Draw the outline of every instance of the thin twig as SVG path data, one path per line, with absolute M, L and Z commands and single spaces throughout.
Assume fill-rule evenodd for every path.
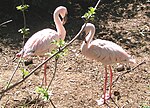
M 50 86 L 51 86 L 52 82 L 55 77 L 55 76 L 57 69 L 57 64 L 58 58 L 55 58 L 55 68 L 52 79 L 51 79 L 47 88 L 46 90 L 47 92 Z
M 107 108 L 111 108 L 108 103 L 105 102 L 105 103 L 107 107 Z
M 101 0 L 99 0 L 95 6 L 94 8 L 97 9 L 97 7 L 99 4 Z
M 19 67 L 19 65 L 21 62 L 21 58 L 20 58 L 16 67 L 9 81 L 8 82 L 6 89 L 7 88 L 8 88 L 12 80 L 12 79 L 16 72 Z
M 16 67 L 13 73 L 12 74 L 12 75 L 9 80 L 7 84 L 6 89 L 8 88 L 16 72 L 19 67 L 19 65 L 21 62 L 21 58 L 20 58 Z M 0 97 L 0 101 L 1 100 L 4 94 L 3 92 Z
M 26 19 L 25 14 L 25 10 L 22 11 L 23 16 L 24 26 L 25 29 L 26 27 Z M 22 1 L 22 5 L 24 5 L 24 0 L 20 0 Z
M 56 108 L 54 104 L 50 98 L 51 105 L 52 103 L 53 108 Z
M 57 69 L 57 64 L 58 58 L 55 58 L 55 68 L 52 79 L 51 80 L 46 90 L 47 92 L 49 88 L 51 86 L 52 82 L 55 77 L 55 76 Z M 49 99 L 53 107 L 54 108 L 56 108 L 54 104 L 51 99 Z
M 37 104 L 40 96 L 40 95 L 39 93 L 36 99 L 35 106 Z M 40 86 L 41 88 L 43 85 L 43 79 L 42 82 Z M 44 77 L 43 76 L 43 78 L 44 78 Z
M 12 22 L 12 20 L 7 20 L 9 21 L 6 21 L 0 24 L 0 26 L 2 26 L 8 23 Z
M 25 10 L 22 11 L 24 26 L 24 29 L 26 29 L 26 21 Z M 22 43 L 24 47 L 25 42 L 25 38 L 26 34 L 23 34 L 23 43 Z M 20 0 L 22 1 L 22 5 L 24 5 L 24 0 Z
M 9 101 L 9 95 L 8 97 L 3 108 L 6 108 L 6 106 Z
M 146 61 L 144 60 L 137 65 L 131 69 L 126 71 L 126 72 L 123 73 L 118 76 L 113 82 L 114 85 L 115 81 L 116 83 L 118 79 L 124 75 L 133 71 L 141 65 L 146 63 Z
M 58 59 L 56 57 L 55 60 L 55 68 L 52 79 L 51 80 L 47 88 L 46 89 L 47 92 L 50 86 L 51 85 L 56 73 L 57 67 L 57 63 Z M 35 105 L 36 103 L 37 105 L 37 102 L 39 99 L 40 94 L 38 94 L 36 101 Z M 53 107 L 56 108 L 51 99 L 49 99 Z M 41 88 L 43 84 L 43 80 L 41 86 Z
M 116 108 L 120 108 L 119 107 L 115 101 L 111 98 L 110 98 L 112 101 L 116 106 Z

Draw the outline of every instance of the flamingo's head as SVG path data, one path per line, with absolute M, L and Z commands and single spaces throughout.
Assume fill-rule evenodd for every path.
M 86 44 L 89 39 L 89 36 L 91 36 L 91 32 L 94 33 L 95 33 L 95 26 L 91 23 L 85 23 L 82 27 L 81 29 L 83 29 L 82 33 L 82 37 L 83 41 L 85 41 Z
M 59 10 L 59 14 L 61 18 L 63 26 L 67 21 L 67 16 L 68 12 L 66 7 L 62 6 L 59 6 L 56 10 L 58 9 Z
M 91 30 L 91 29 L 95 29 L 95 26 L 91 23 L 85 23 L 82 27 L 84 33 L 85 31 L 86 36 Z

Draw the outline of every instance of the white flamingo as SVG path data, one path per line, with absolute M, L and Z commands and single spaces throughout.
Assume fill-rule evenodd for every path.
M 53 30 L 54 29 L 47 28 L 39 31 L 32 35 L 25 44 L 23 48 L 20 52 L 15 55 L 18 57 L 25 57 L 34 55 L 39 56 L 45 56 L 45 53 L 50 52 L 55 48 L 58 47 L 54 44 L 51 43 L 55 40 L 59 40 L 60 39 L 64 40 L 66 35 L 66 31 L 63 25 L 65 24 L 66 20 L 66 16 L 68 13 L 66 7 L 62 6 L 60 6 L 56 8 L 54 12 L 53 16 L 57 31 Z M 46 81 L 46 68 L 47 66 L 45 62 L 44 69 L 44 77 L 45 83 L 47 86 Z M 60 15 L 62 17 L 62 21 L 60 17 Z
M 104 83 L 103 94 L 104 94 L 100 100 L 97 100 L 99 106 L 100 105 L 105 104 L 106 100 L 107 100 L 111 97 L 112 81 L 112 77 L 113 75 L 112 70 L 110 65 L 116 63 L 126 62 L 127 63 L 135 63 L 135 60 L 129 55 L 118 45 L 110 41 L 98 39 L 94 40 L 92 40 L 94 36 L 95 32 L 95 26 L 93 24 L 89 23 L 87 23 L 85 28 L 84 29 L 86 36 L 81 46 L 81 51 L 83 55 L 90 59 L 95 60 L 102 63 L 104 65 L 105 69 L 105 79 Z M 108 95 L 106 92 L 107 82 L 107 66 L 109 66 L 110 74 L 110 86 Z

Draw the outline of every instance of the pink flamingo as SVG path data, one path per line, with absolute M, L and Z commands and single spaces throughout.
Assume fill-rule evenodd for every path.
M 63 25 L 65 24 L 66 20 L 66 16 L 68 13 L 66 7 L 60 6 L 56 8 L 54 12 L 53 16 L 57 31 L 56 31 L 52 29 L 47 28 L 39 31 L 32 35 L 25 44 L 25 45 L 22 50 L 18 53 L 15 55 L 18 57 L 22 57 L 20 56 L 24 57 L 36 55 L 37 56 L 45 56 L 45 53 L 50 52 L 55 48 L 58 47 L 54 44 L 51 43 L 55 40 L 59 40 L 60 39 L 64 40 L 66 35 L 66 31 Z M 46 82 L 46 68 L 47 66 L 45 62 L 44 67 L 44 75 L 45 85 L 47 85 Z M 60 18 L 61 16 L 62 20 Z
M 112 70 L 110 65 L 116 63 L 126 62 L 127 63 L 135 63 L 135 60 L 131 58 L 131 56 L 126 53 L 120 46 L 110 41 L 98 39 L 92 41 L 93 38 L 95 33 L 95 26 L 93 24 L 89 23 L 87 23 L 84 30 L 86 35 L 86 36 L 81 46 L 81 50 L 82 54 L 88 58 L 95 60 L 102 63 L 104 65 L 105 69 L 105 78 L 103 91 L 103 95 L 101 99 L 96 101 L 98 102 L 98 105 L 102 105 L 106 103 L 106 99 L 107 100 L 111 98 L 112 81 L 112 77 L 113 75 Z M 110 74 L 110 86 L 108 95 L 106 92 L 107 82 L 107 66 L 109 66 Z

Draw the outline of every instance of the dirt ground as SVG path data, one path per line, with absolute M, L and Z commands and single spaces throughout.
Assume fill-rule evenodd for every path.
M 141 3 L 129 3 L 125 8 L 124 6 L 117 8 L 115 3 L 111 5 L 108 3 L 104 4 L 100 4 L 100 5 L 96 13 L 95 20 L 93 23 L 96 27 L 96 33 L 94 39 L 98 38 L 105 39 L 115 42 L 121 46 L 130 54 L 136 59 L 137 64 L 130 64 L 131 69 L 136 66 L 145 59 L 146 63 L 141 65 L 131 72 L 124 75 L 116 81 L 113 85 L 113 91 L 112 100 L 107 101 L 107 105 L 98 106 L 96 100 L 100 99 L 103 93 L 103 82 L 104 68 L 102 64 L 94 61 L 89 60 L 82 55 L 80 51 L 80 46 L 83 42 L 79 38 L 68 47 L 69 51 L 67 55 L 63 57 L 58 60 L 58 66 L 56 75 L 49 90 L 51 94 L 51 99 L 56 108 L 116 108 L 117 106 L 120 108 L 150 108 L 150 41 L 150 12 L 148 3 L 143 4 Z M 21 84 L 13 89 L 9 90 L 4 96 L 0 102 L 2 108 L 6 103 L 6 108 L 53 108 L 52 104 L 49 100 L 44 102 L 40 97 L 38 101 L 37 98 L 38 94 L 35 92 L 35 88 L 41 84 L 43 76 L 43 67 L 42 67 Z M 14 70 L 17 65 L 18 60 L 12 61 L 15 55 L 21 48 L 21 35 L 15 30 L 19 28 L 20 24 L 13 24 L 17 22 L 13 22 L 4 27 L 0 27 L 0 92 L 7 84 L 7 82 L 10 78 Z M 84 14 L 76 14 L 73 16 L 70 15 L 68 19 L 69 21 L 65 26 L 67 30 L 66 42 L 69 42 L 75 35 L 82 25 L 83 21 L 79 17 Z M 45 20 L 38 23 L 34 23 L 31 28 L 31 34 L 45 27 L 45 28 L 49 26 L 55 28 L 49 24 L 49 19 Z M 48 81 L 50 81 L 52 77 L 52 72 L 54 72 L 54 58 L 48 62 L 48 66 L 47 71 Z M 33 64 L 25 67 L 26 69 L 30 71 L 35 68 L 38 64 L 42 62 L 42 58 L 33 57 Z M 127 71 L 126 70 L 119 72 L 117 70 L 118 65 L 116 64 L 112 66 L 113 68 L 113 81 L 122 73 Z M 12 81 L 14 83 L 22 79 L 22 74 L 20 70 L 21 66 L 20 66 Z M 115 96 L 115 93 L 119 93 L 120 95 Z M 36 28 L 36 24 L 42 25 L 37 27 Z M 75 5 L 77 10 L 79 6 Z M 81 10 L 85 13 L 86 11 Z

